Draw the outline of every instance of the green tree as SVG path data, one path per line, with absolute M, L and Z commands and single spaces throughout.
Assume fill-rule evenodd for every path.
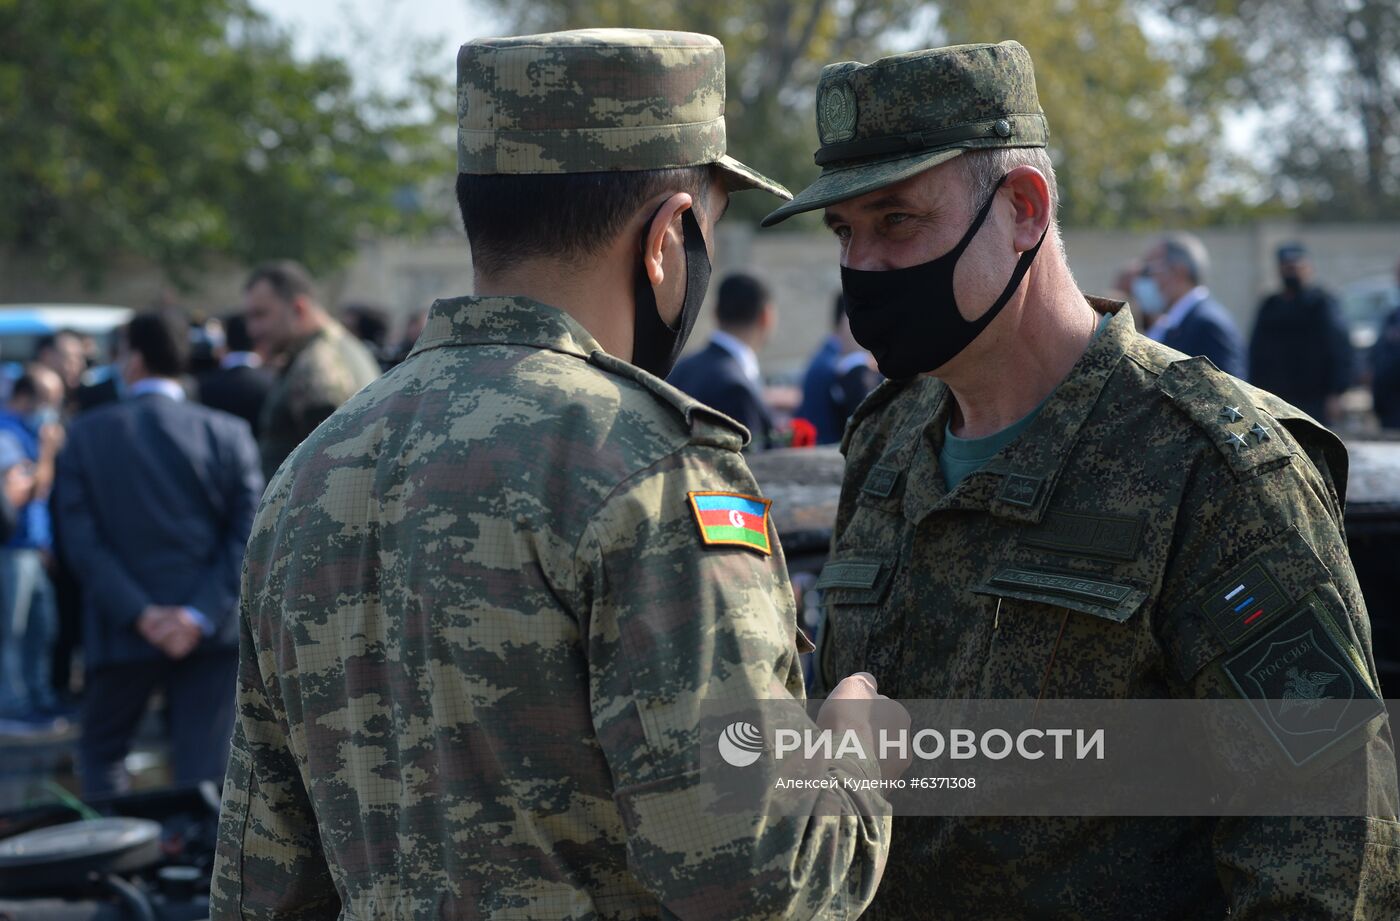
M 82 272 L 94 284 L 114 257 L 131 254 L 156 260 L 177 280 L 194 272 L 202 258 L 215 253 L 249 261 L 276 256 L 298 257 L 317 270 L 331 267 L 351 252 L 359 232 L 406 230 L 431 219 L 400 198 L 429 172 L 429 157 L 443 160 L 439 114 L 405 100 L 358 94 L 345 63 L 330 57 L 296 60 L 288 38 L 242 0 L 0 0 L 0 200 L 0 243 L 39 257 L 50 272 Z M 440 86 L 423 85 L 428 99 L 440 100 Z
M 1201 220 L 1209 208 L 1198 193 L 1216 161 L 1213 144 L 1203 143 L 1219 125 L 1215 99 L 1192 109 L 1173 85 L 1173 70 L 1145 38 L 1131 0 L 984 0 L 977 4 L 911 2 L 907 0 L 709 0 L 705 3 L 628 0 L 478 0 L 520 31 L 635 25 L 706 32 L 720 37 L 727 49 L 731 151 L 794 188 L 808 183 L 817 171 L 811 159 L 817 143 L 812 105 L 820 66 L 838 60 L 871 60 L 884 54 L 948 43 L 1017 39 L 1027 46 L 1036 61 L 1041 98 L 1051 125 L 1053 151 L 1058 161 L 1067 224 L 1112 227 L 1148 222 Z M 739 196 L 735 210 L 749 217 L 762 212 L 767 203 Z
M 1258 133 L 1252 159 L 1257 170 L 1271 179 L 1266 186 L 1270 204 L 1294 208 L 1307 219 L 1393 219 L 1400 211 L 1400 4 L 1393 0 L 1147 0 L 1184 33 L 1183 77 L 1196 86 L 1213 87 L 1230 98 L 1231 104 L 1258 113 L 1266 128 Z
M 1149 43 L 1130 4 L 1121 0 L 1000 0 L 978 4 L 944 4 L 935 38 L 950 42 L 984 41 L 1013 36 L 1028 48 L 1036 64 L 1037 88 L 1051 128 L 1050 143 L 1061 191 L 1063 223 L 1076 227 L 1111 227 L 1150 223 L 1191 223 L 1203 220 L 1208 209 L 1199 191 L 1212 166 L 1213 145 L 1208 142 L 1218 129 L 1218 109 L 1210 105 L 1189 106 L 1171 90 L 1173 71 Z

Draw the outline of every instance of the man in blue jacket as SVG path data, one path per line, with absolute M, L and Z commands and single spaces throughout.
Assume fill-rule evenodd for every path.
M 182 784 L 223 778 L 233 722 L 238 650 L 237 598 L 244 549 L 263 486 L 256 444 L 245 420 L 189 402 L 179 382 L 189 351 L 188 324 L 177 312 L 167 311 L 136 316 L 125 331 L 122 362 L 129 398 L 84 414 L 74 424 L 58 466 L 57 511 L 63 548 L 83 590 L 87 675 L 80 760 L 83 789 L 89 795 L 116 792 L 126 787 L 123 761 L 152 692 L 163 687 L 168 707 L 174 780 Z
M 30 486 L 17 497 L 22 500 L 15 507 L 15 527 L 0 549 L 0 716 L 20 725 L 11 729 L 48 722 L 55 714 L 55 696 L 50 685 L 50 654 L 56 630 L 54 592 L 48 572 L 52 549 L 50 494 L 54 478 L 55 458 L 65 436 L 58 420 L 65 390 L 61 378 L 47 367 L 35 363 L 15 382 L 9 401 L 0 412 L 0 473 L 26 476 Z
M 1192 234 L 1174 233 L 1163 237 L 1144 258 L 1143 283 L 1134 286 L 1139 305 L 1146 314 L 1157 316 L 1145 333 L 1149 337 L 1189 356 L 1205 356 L 1221 370 L 1243 380 L 1246 374 L 1246 354 L 1242 335 L 1227 309 L 1212 297 L 1206 283 L 1209 267 L 1209 258 L 1204 244 Z

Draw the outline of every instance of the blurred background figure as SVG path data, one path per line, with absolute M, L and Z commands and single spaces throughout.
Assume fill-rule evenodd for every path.
M 30 501 L 34 484 L 34 473 L 28 465 L 18 464 L 0 472 L 0 543 L 7 542 L 13 535 L 19 524 L 18 510 Z
M 88 368 L 86 347 L 83 337 L 71 330 L 63 330 L 40 338 L 35 347 L 34 361 L 56 373 L 62 382 L 65 402 L 74 398 L 83 383 L 83 376 Z
M 310 276 L 296 261 L 284 260 L 262 264 L 253 270 L 244 287 L 244 313 L 249 334 L 258 351 L 271 357 L 280 369 L 262 410 L 259 444 L 265 478 L 269 478 L 302 440 L 352 395 L 380 374 L 379 362 L 357 338 L 329 315 L 321 304 Z
M 796 415 L 807 420 L 815 427 L 817 444 L 839 443 L 848 417 L 880 379 L 878 373 L 872 368 L 869 354 L 859 347 L 851 334 L 843 297 L 839 292 L 834 298 L 832 330 L 813 357 L 804 374 L 802 386 L 802 401 Z
M 1382 428 L 1400 430 L 1400 262 L 1396 262 L 1396 278 L 1395 307 L 1383 323 L 1371 355 L 1373 404 Z
M 1246 373 L 1245 351 L 1241 333 L 1226 308 L 1213 298 L 1205 284 L 1209 271 L 1209 257 L 1202 242 L 1192 234 L 1174 233 L 1165 236 L 1144 255 L 1141 280 L 1133 284 L 1135 299 L 1146 318 L 1153 318 L 1145 332 L 1149 337 L 1189 356 L 1205 356 L 1220 369 L 1243 380 Z
M 193 383 L 217 368 L 219 363 L 219 357 L 226 350 L 224 329 L 221 320 L 212 317 L 202 320 L 190 320 L 189 331 L 191 347 L 186 373 Z M 183 310 L 177 305 L 172 305 L 168 308 L 152 308 Z
M 85 795 L 99 795 L 127 789 L 124 759 L 153 692 L 165 690 L 174 780 L 182 784 L 223 778 L 232 727 L 238 640 L 237 603 L 243 552 L 263 485 L 256 445 L 244 420 L 188 402 L 180 380 L 188 361 L 190 339 L 187 319 L 174 310 L 137 315 L 124 331 L 121 360 L 128 398 L 85 414 L 76 421 L 58 466 L 57 511 L 65 553 L 84 590 L 86 683 L 78 763 Z
M 380 363 L 382 368 L 392 367 L 389 342 L 390 320 L 387 312 L 381 308 L 366 304 L 353 303 L 343 307 L 341 311 L 341 321 L 346 328 L 365 345 Z
M 7 478 L 18 470 L 17 482 L 27 483 L 27 489 L 14 490 L 15 528 L 0 552 L 0 718 L 47 729 L 57 714 L 57 702 L 51 686 L 51 651 L 56 631 L 54 592 L 49 572 L 53 547 L 49 500 L 55 476 L 55 460 L 64 443 L 64 430 L 60 421 L 65 391 L 62 379 L 49 366 L 35 363 L 15 382 L 8 402 L 0 415 L 0 469 Z
M 428 314 L 427 310 L 418 310 L 411 313 L 408 317 L 401 335 L 388 362 L 390 366 L 397 365 L 407 358 L 422 333 L 427 322 Z
M 836 417 L 840 422 L 843 433 L 847 421 L 867 396 L 884 378 L 879 374 L 872 355 L 864 350 L 858 349 L 846 353 L 838 362 L 831 396 Z
M 1139 332 L 1144 332 L 1155 318 L 1145 315 L 1135 290 L 1140 286 L 1153 284 L 1144 277 L 1142 260 L 1135 258 L 1125 263 L 1117 272 L 1111 285 L 1103 294 L 1107 298 L 1127 302 L 1132 313 L 1135 325 Z
M 716 313 L 717 328 L 705 348 L 679 362 L 666 380 L 693 397 L 744 425 L 753 437 L 746 450 L 762 450 L 772 446 L 776 422 L 763 397 L 763 378 L 757 355 L 776 328 L 777 316 L 769 289 L 753 275 L 735 273 L 724 279 L 717 290 Z
M 1305 246 L 1296 242 L 1283 245 L 1277 249 L 1277 267 L 1283 289 L 1266 297 L 1259 306 L 1249 348 L 1249 382 L 1282 398 L 1327 425 L 1335 425 L 1342 420 L 1341 395 L 1351 386 L 1354 376 L 1354 359 L 1349 332 L 1335 297 L 1314 283 L 1314 268 Z
M 245 420 L 256 437 L 259 433 L 261 411 L 274 382 L 274 373 L 263 366 L 261 357 L 256 353 L 243 316 L 238 313 L 223 318 L 223 348 L 217 355 L 218 367 L 197 379 L 200 402 L 211 408 L 227 412 Z

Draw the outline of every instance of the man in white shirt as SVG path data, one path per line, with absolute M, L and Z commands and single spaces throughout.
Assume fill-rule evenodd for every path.
M 1142 276 L 1134 283 L 1133 295 L 1146 315 L 1158 317 L 1147 329 L 1146 335 L 1189 356 L 1204 356 L 1225 372 L 1243 379 L 1246 373 L 1245 350 L 1243 339 L 1235 322 L 1226 309 L 1212 297 L 1204 282 L 1209 270 L 1209 258 L 1204 244 L 1195 236 L 1183 232 L 1164 236 L 1145 256 Z
M 706 348 L 680 362 L 667 379 L 669 383 L 744 425 L 753 437 L 748 447 L 756 449 L 770 448 L 776 423 L 762 396 L 762 376 L 756 353 L 765 345 L 776 327 L 777 317 L 768 288 L 756 278 L 745 274 L 733 274 L 722 281 L 717 293 L 716 315 L 718 327 Z

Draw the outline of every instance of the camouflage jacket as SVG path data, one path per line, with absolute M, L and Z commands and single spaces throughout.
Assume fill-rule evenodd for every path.
M 332 322 L 296 347 L 267 395 L 261 414 L 259 444 L 264 476 L 269 479 L 294 448 L 341 405 L 362 387 L 380 375 L 379 365 L 365 346 L 340 324 Z
M 856 801 L 844 817 L 819 793 L 803 820 L 714 813 L 710 790 L 698 778 L 695 752 L 718 738 L 697 738 L 697 710 L 706 699 L 801 697 L 794 603 L 781 552 L 702 544 L 689 492 L 757 492 L 740 454 L 743 430 L 658 379 L 609 355 L 566 313 L 522 298 L 466 298 L 438 302 L 409 359 L 357 395 L 301 445 L 270 485 L 251 536 L 243 589 L 239 707 L 215 868 L 211 917 L 571 919 L 853 917 L 868 903 L 888 844 L 889 817 Z
M 1377 688 L 1368 621 L 1340 528 L 1346 452 L 1331 434 L 1277 399 L 1136 334 L 1124 309 L 1106 326 L 1020 437 L 949 493 L 936 463 L 953 401 L 946 386 L 930 377 L 882 385 L 857 412 L 844 441 L 847 465 L 831 559 L 821 580 L 832 608 L 821 641 L 825 678 L 868 669 L 886 694 L 910 699 L 1199 698 L 1239 697 L 1227 673 L 1232 656 L 1304 617 L 1329 632 L 1358 682 Z M 897 818 L 890 865 L 868 918 L 935 917 L 1108 919 L 1145 918 L 1400 918 L 1400 832 L 1390 731 L 1371 722 L 1337 743 L 1334 770 L 1359 771 L 1377 814 L 1351 818 Z M 1260 601 L 1234 613 L 1241 583 Z M 1094 299 L 1100 313 L 1120 306 Z

